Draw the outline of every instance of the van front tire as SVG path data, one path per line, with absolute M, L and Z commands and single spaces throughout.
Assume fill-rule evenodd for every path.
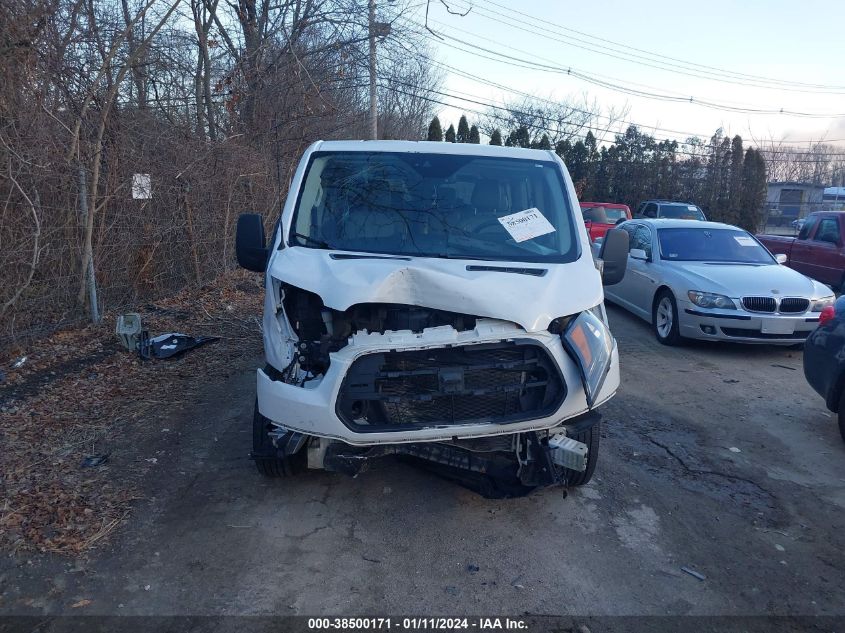
M 304 470 L 306 455 L 304 449 L 291 456 L 280 457 L 276 456 L 277 450 L 270 439 L 269 434 L 273 427 L 270 421 L 259 412 L 256 400 L 254 411 L 253 424 L 253 446 L 252 455 L 258 472 L 263 476 L 270 478 L 283 478 L 292 476 Z

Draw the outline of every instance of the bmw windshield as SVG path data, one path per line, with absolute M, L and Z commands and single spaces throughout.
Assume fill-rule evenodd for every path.
M 715 263 L 767 264 L 776 264 L 774 258 L 755 238 L 745 231 L 738 229 L 717 229 L 693 227 L 686 228 L 663 228 L 657 230 L 661 259 L 668 261 L 693 261 Z
M 315 152 L 310 161 L 296 206 L 288 242 L 291 246 L 394 255 L 513 261 L 563 263 L 578 259 L 579 247 L 560 167 L 554 161 L 429 153 L 361 152 Z

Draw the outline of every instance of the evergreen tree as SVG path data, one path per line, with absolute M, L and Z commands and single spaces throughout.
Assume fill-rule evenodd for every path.
M 547 134 L 543 134 L 540 140 L 532 145 L 534 148 L 544 150 L 551 150 L 551 144 L 549 138 Z
M 436 115 L 432 120 L 428 128 L 427 141 L 443 141 L 443 134 L 441 125 L 438 117 Z
M 454 127 L 451 123 L 445 134 L 445 142 L 456 143 L 456 136 Z
M 461 115 L 457 129 L 456 140 L 457 143 L 469 143 L 469 138 L 470 132 L 468 122 L 465 115 Z
M 527 148 L 531 147 L 531 142 L 528 129 L 524 126 L 520 126 L 509 134 L 505 142 L 505 146 Z
M 738 225 L 751 232 L 756 232 L 760 227 L 767 190 L 767 177 L 765 161 L 760 153 L 753 148 L 749 148 L 745 153 L 742 165 L 741 180 L 740 212 L 738 221 Z
M 469 134 L 469 138 L 468 142 L 474 144 L 480 144 L 480 135 L 478 127 L 474 124 L 470 129 Z
M 744 165 L 743 143 L 740 136 L 736 135 L 733 139 L 731 145 L 731 150 L 728 189 L 728 204 L 727 212 L 725 216 L 727 222 L 731 224 L 739 224 L 741 220 L 742 208 L 743 169 Z
M 498 129 L 494 129 L 491 135 L 489 144 L 491 145 L 502 146 L 502 136 L 500 130 Z

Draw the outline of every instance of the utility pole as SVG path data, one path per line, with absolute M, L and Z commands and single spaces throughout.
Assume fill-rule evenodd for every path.
M 369 115 L 370 123 L 370 138 L 374 140 L 378 138 L 377 94 L 376 85 L 376 35 L 375 12 L 375 0 L 368 0 L 369 18 L 369 79 L 370 101 L 370 111 Z

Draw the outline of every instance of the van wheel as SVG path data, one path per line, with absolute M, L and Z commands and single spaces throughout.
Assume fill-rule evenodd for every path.
M 252 455 L 258 472 L 265 477 L 276 478 L 289 477 L 304 470 L 307 455 L 304 449 L 293 455 L 284 457 L 275 456 L 277 450 L 273 445 L 268 433 L 272 430 L 273 426 L 269 419 L 260 414 L 256 400 L 254 411 L 253 426 L 253 446 Z
M 669 346 L 679 345 L 683 339 L 679 331 L 679 326 L 677 305 L 674 297 L 671 291 L 665 289 L 659 292 L 654 302 L 652 314 L 652 323 L 655 336 L 660 343 Z
M 587 445 L 588 449 L 586 469 L 582 472 L 569 469 L 565 469 L 566 478 L 568 486 L 579 486 L 587 484 L 592 478 L 597 463 L 599 451 L 601 426 L 601 421 L 598 421 L 589 428 L 580 432 L 568 436 Z

